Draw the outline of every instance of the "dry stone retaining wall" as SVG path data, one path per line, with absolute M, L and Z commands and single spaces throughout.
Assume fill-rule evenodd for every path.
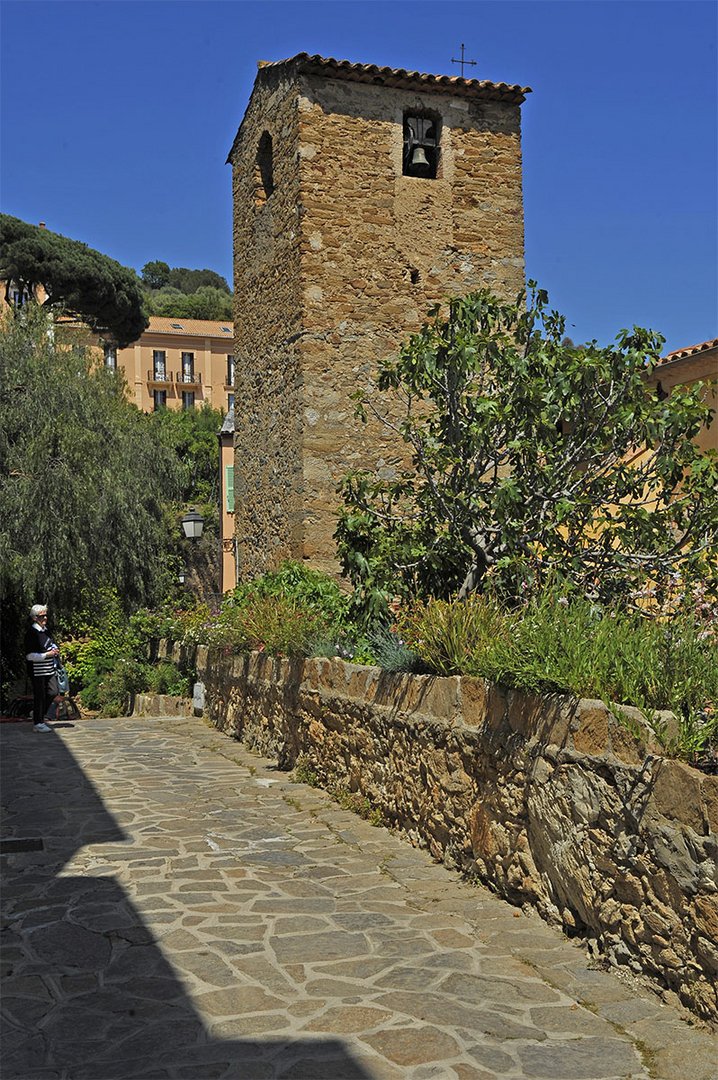
M 718 1019 L 718 894 L 716 885 L 718 840 L 718 779 L 664 757 L 637 710 L 626 710 L 628 726 L 615 718 L 603 703 L 560 696 L 542 698 L 498 688 L 477 679 L 388 675 L 375 668 L 322 659 L 292 661 L 261 656 L 223 657 L 200 647 L 196 666 L 206 689 L 206 713 L 217 727 L 289 769 L 303 755 L 323 786 L 360 793 L 416 845 L 428 847 L 436 859 L 477 876 L 514 904 L 532 903 L 546 919 L 588 939 L 613 962 L 647 974 L 673 990 L 702 1017 Z

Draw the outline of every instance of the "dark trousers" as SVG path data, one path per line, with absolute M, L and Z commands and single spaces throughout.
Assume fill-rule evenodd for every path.
M 33 723 L 38 724 L 42 722 L 51 710 L 54 716 L 55 707 L 53 700 L 58 693 L 58 686 L 55 674 L 33 676 L 32 680 L 33 688 Z

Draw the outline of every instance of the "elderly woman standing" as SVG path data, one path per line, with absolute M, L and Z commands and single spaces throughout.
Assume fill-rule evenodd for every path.
M 47 605 L 35 604 L 30 610 L 31 625 L 27 629 L 25 644 L 26 659 L 31 666 L 33 690 L 33 718 L 34 730 L 40 732 L 48 732 L 52 730 L 46 722 L 53 719 L 56 703 L 60 698 L 56 674 L 56 659 L 59 654 L 59 649 L 47 631 Z

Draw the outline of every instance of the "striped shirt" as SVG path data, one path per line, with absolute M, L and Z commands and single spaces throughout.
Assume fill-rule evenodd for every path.
M 33 676 L 45 676 L 54 674 L 56 667 L 56 657 L 45 655 L 48 651 L 56 647 L 50 635 L 39 624 L 33 623 L 28 630 L 25 643 L 26 649 L 26 660 L 32 664 Z

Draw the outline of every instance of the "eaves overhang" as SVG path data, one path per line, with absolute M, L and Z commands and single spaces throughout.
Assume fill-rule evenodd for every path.
M 323 57 L 317 54 L 312 55 L 303 52 L 285 60 L 275 61 L 259 61 L 255 85 L 268 73 L 284 73 L 295 76 L 300 74 L 317 75 L 328 78 L 423 92 L 438 92 L 481 100 L 500 101 L 520 105 L 531 91 L 531 87 L 486 80 L 470 79 L 452 75 L 438 75 L 378 65 L 353 63 L 349 61 Z M 229 164 L 242 128 L 241 123 L 227 158 Z

